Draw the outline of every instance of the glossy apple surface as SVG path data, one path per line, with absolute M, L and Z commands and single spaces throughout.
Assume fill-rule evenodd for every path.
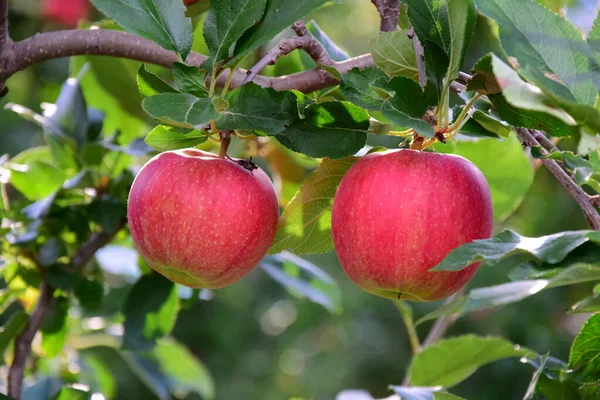
M 365 156 L 351 167 L 342 180 L 334 199 L 332 214 L 332 233 L 334 245 L 341 264 L 351 280 L 364 290 L 383 297 L 422 301 L 438 300 L 453 294 L 470 279 L 478 266 L 478 262 L 460 271 L 428 272 L 452 250 L 466 242 L 490 237 L 493 223 L 493 211 L 489 187 L 482 173 L 474 164 L 459 156 L 411 150 L 395 150 Z
M 132 238 L 137 249 L 152 268 L 173 281 L 194 288 L 219 288 L 237 281 L 251 270 L 266 253 L 272 242 L 276 231 L 279 211 L 276 194 L 269 178 L 260 168 L 251 170 L 231 160 L 219 158 L 209 153 L 193 149 L 163 152 L 149 161 L 136 176 L 130 192 L 128 204 L 128 219 Z

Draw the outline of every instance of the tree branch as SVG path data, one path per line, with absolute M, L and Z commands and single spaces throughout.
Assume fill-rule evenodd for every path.
M 408 34 L 408 37 L 413 40 L 413 45 L 415 53 L 417 67 L 420 86 L 422 88 L 426 87 L 427 79 L 425 68 L 424 55 L 424 50 L 418 38 L 418 37 L 414 31 L 414 29 L 411 24 Z
M 396 31 L 398 23 L 400 6 L 400 0 L 370 0 L 375 6 L 381 17 L 380 31 L 383 32 Z
M 42 283 L 40 287 L 40 292 L 37 304 L 30 316 L 29 322 L 15 340 L 14 359 L 9 371 L 8 380 L 8 394 L 17 400 L 20 400 L 22 395 L 22 383 L 24 376 L 24 372 L 27 360 L 31 351 L 32 342 L 34 338 L 52 307 L 54 289 L 42 278 Z M 71 263 L 73 268 L 78 270 L 83 268 L 93 257 L 98 250 L 110 242 L 118 232 L 124 227 L 126 220 L 124 219 L 114 233 L 97 232 L 91 235 L 87 242 L 83 244 L 75 254 L 71 258 Z
M 20 400 L 22 395 L 22 384 L 26 362 L 31 350 L 31 345 L 34 338 L 41 325 L 51 309 L 53 297 L 53 290 L 44 280 L 40 287 L 40 292 L 37 304 L 34 310 L 31 314 L 28 322 L 23 331 L 17 336 L 15 340 L 13 361 L 9 371 L 8 380 L 8 395 L 13 397 L 16 400 Z
M 595 230 L 600 230 L 600 215 L 595 208 L 594 203 L 594 198 L 586 193 L 581 187 L 574 182 L 571 178 L 556 161 L 550 159 L 542 158 L 541 162 L 552 174 L 578 204 L 585 216 L 591 228 Z M 518 127 L 516 130 L 522 142 L 529 147 L 538 146 L 542 147 L 542 154 L 547 155 L 548 151 L 545 147 L 540 144 L 528 129 Z M 543 135 L 541 132 L 538 133 Z
M 334 63 L 325 49 L 312 35 L 305 26 L 302 21 L 298 21 L 291 28 L 297 33 L 298 37 L 294 37 L 283 41 L 277 46 L 268 51 L 265 56 L 246 72 L 246 76 L 242 82 L 242 84 L 253 81 L 260 71 L 269 65 L 273 65 L 281 57 L 288 54 L 297 49 L 303 49 L 313 60 L 319 64 L 328 65 L 333 65 Z
M 9 42 L 8 21 L 8 0 L 0 0 L 0 54 L 2 54 L 7 42 Z

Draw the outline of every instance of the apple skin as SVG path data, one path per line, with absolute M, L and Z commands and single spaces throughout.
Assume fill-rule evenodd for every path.
M 62 25 L 69 28 L 75 28 L 80 20 L 88 18 L 91 8 L 91 6 L 88 0 L 44 0 L 42 4 L 42 14 L 45 19 Z
M 472 277 L 480 263 L 475 263 L 460 271 L 428 272 L 442 260 L 450 251 L 467 242 L 490 237 L 493 225 L 493 211 L 489 186 L 481 171 L 469 161 L 459 156 L 411 150 L 394 150 L 367 155 L 353 165 L 344 176 L 334 198 L 332 214 L 332 237 L 340 263 L 351 280 L 368 292 L 387 298 L 426 301 L 440 300 L 454 293 Z
M 152 268 L 174 282 L 194 288 L 220 288 L 236 282 L 250 271 L 266 253 L 274 238 L 277 227 L 279 212 L 277 197 L 270 179 L 260 168 L 250 170 L 235 162 L 195 149 L 162 152 L 144 165 L 133 182 L 128 201 L 128 218 L 132 239 L 139 252 Z

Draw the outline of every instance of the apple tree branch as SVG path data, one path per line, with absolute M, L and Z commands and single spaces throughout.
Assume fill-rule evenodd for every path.
M 398 23 L 400 7 L 400 0 L 370 0 L 376 7 L 381 19 L 380 28 L 380 32 L 385 32 L 396 31 Z

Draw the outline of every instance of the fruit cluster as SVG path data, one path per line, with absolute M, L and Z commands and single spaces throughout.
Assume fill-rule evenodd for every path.
M 430 272 L 451 250 L 467 242 L 489 237 L 492 231 L 493 213 L 489 187 L 482 173 L 470 161 L 458 156 L 411 150 L 394 150 L 367 155 L 354 164 L 345 175 L 334 198 L 332 214 L 332 234 L 334 246 L 342 266 L 351 280 L 364 290 L 383 297 L 422 301 L 439 300 L 452 294 L 465 285 L 475 272 L 478 263 L 456 272 Z M 277 195 L 269 178 L 262 169 L 195 149 L 163 152 L 154 157 L 141 169 L 134 182 L 129 196 L 128 213 L 131 235 L 139 252 L 152 268 L 173 281 L 194 288 L 220 288 L 233 283 L 249 272 L 267 252 L 275 236 L 279 214 Z

